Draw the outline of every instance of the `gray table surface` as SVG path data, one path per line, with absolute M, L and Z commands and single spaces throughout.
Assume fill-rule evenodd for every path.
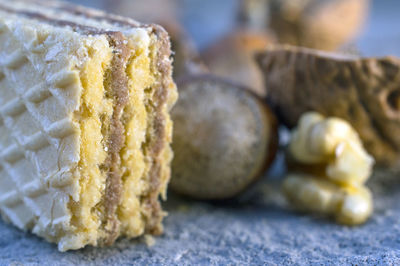
M 48 243 L 28 233 L 22 232 L 0 221 L 0 265 L 174 265 L 191 265 L 195 264 L 208 265 L 242 265 L 321 264 L 326 265 L 341 264 L 378 264 L 387 265 L 400 264 L 400 180 L 395 174 L 381 173 L 373 178 L 369 184 L 374 193 L 375 201 L 375 211 L 373 217 L 363 226 L 354 228 L 338 226 L 321 217 L 309 216 L 291 212 L 287 207 L 279 191 L 280 177 L 283 173 L 281 160 L 278 160 L 274 168 L 256 187 L 238 202 L 222 205 L 201 202 L 189 201 L 172 194 L 164 205 L 170 215 L 165 220 L 165 235 L 157 238 L 153 246 L 147 246 L 144 240 L 119 240 L 114 246 L 107 248 L 95 248 L 89 247 L 79 251 L 59 253 L 54 245 Z M 359 40 L 358 45 L 364 54 L 369 56 L 393 54 L 400 55 L 400 4 L 398 0 L 379 0 L 374 2 L 369 22 Z M 188 30 L 192 33 L 199 46 L 205 46 L 216 36 L 228 30 L 231 18 L 228 8 L 221 11 L 226 17 L 209 30 L 208 34 L 198 30 L 208 25 L 207 17 L 198 13 L 198 23 L 187 23 Z M 213 1 L 185 0 L 184 4 L 191 7 L 189 13 L 211 6 Z M 219 0 L 219 5 L 226 4 L 232 8 L 229 0 Z M 80 1 L 93 5 L 93 1 Z

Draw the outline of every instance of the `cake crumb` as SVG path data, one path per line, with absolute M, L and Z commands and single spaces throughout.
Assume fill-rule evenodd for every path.
M 147 234 L 145 235 L 144 236 L 144 241 L 148 247 L 150 247 L 154 246 L 156 242 L 153 236 Z

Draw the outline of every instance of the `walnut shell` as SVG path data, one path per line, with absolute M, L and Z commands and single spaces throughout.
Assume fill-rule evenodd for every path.
M 342 55 L 318 51 L 310 49 L 285 46 L 272 48 L 257 55 L 257 60 L 264 74 L 266 86 L 268 90 L 268 101 L 279 116 L 281 121 L 290 128 L 296 125 L 299 118 L 306 111 L 316 111 L 326 116 L 335 116 L 348 120 L 357 131 L 364 143 L 365 147 L 375 158 L 378 164 L 385 166 L 400 166 L 400 59 L 395 57 L 373 58 L 361 58 L 354 56 Z
M 177 84 L 180 91 L 180 98 L 171 113 L 174 124 L 174 138 L 173 142 L 174 158 L 172 165 L 172 178 L 170 184 L 170 188 L 179 193 L 193 198 L 209 200 L 219 200 L 232 198 L 242 192 L 259 178 L 270 165 L 274 157 L 278 146 L 277 123 L 272 113 L 263 101 L 247 90 L 238 86 L 209 75 L 188 77 Z
M 230 80 L 240 85 L 247 87 L 260 96 L 265 96 L 266 92 L 264 87 L 262 74 L 259 69 L 254 59 L 255 53 L 263 50 L 274 42 L 270 35 L 263 33 L 244 30 L 239 30 L 224 37 L 209 47 L 202 53 L 202 57 L 210 72 L 216 75 Z

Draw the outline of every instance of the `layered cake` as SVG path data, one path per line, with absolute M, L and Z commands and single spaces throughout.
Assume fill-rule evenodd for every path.
M 167 33 L 158 25 L 144 25 L 132 20 L 58 2 L 0 0 L 0 212 L 4 220 L 24 230 L 29 230 L 51 242 L 57 243 L 60 251 L 82 248 L 87 245 L 110 245 L 120 236 L 135 237 L 145 234 L 158 234 L 162 232 L 161 221 L 164 215 L 159 202 L 160 195 L 164 197 L 170 174 L 172 122 L 169 117 L 169 111 L 178 96 L 171 76 L 170 44 Z

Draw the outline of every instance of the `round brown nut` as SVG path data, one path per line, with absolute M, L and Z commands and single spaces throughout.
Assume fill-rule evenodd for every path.
M 170 188 L 179 193 L 197 199 L 214 200 L 228 199 L 237 195 L 257 180 L 268 167 L 274 158 L 277 148 L 277 122 L 265 103 L 252 93 L 238 86 L 209 75 L 202 75 L 189 77 L 177 83 L 181 96 L 172 111 L 172 118 L 174 122 L 174 134 L 173 147 L 175 155 L 172 165 L 172 178 L 170 184 Z

